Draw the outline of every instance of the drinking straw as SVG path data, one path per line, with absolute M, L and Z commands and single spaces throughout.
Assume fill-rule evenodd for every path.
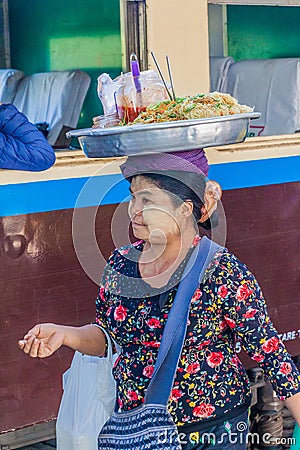
M 135 105 L 139 108 L 143 107 L 143 102 L 142 89 L 139 64 L 137 56 L 135 53 L 132 53 L 130 57 L 131 71 L 133 78 L 136 91 L 136 98 L 137 104 Z
M 168 89 L 165 81 L 159 66 L 155 56 L 153 52 L 151 50 L 151 55 L 153 59 L 159 73 L 164 85 L 167 92 L 169 96 L 170 100 L 173 100 L 172 96 Z
M 138 59 L 136 54 L 134 53 L 132 53 L 130 57 L 131 70 L 134 81 L 135 87 L 137 92 L 140 93 L 142 89 L 141 87 L 140 76 L 140 71 Z

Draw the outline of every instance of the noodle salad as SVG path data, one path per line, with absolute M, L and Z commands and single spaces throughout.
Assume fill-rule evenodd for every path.
M 146 124 L 160 122 L 195 119 L 246 113 L 252 112 L 254 109 L 246 105 L 240 105 L 237 100 L 230 95 L 218 92 L 215 92 L 207 94 L 201 94 L 180 98 L 176 98 L 176 100 L 171 100 L 163 101 L 147 107 L 145 111 L 141 112 L 136 119 L 129 124 Z

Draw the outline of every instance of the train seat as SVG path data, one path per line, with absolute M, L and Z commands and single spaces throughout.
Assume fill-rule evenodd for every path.
M 31 122 L 36 123 L 45 123 L 49 124 L 49 132 L 47 138 L 50 144 L 54 145 L 63 127 L 76 128 L 80 114 L 91 80 L 89 76 L 86 72 L 79 70 L 70 70 L 68 71 L 54 71 L 42 73 L 37 73 L 24 77 L 18 85 L 16 94 L 13 103 L 18 109 L 26 115 Z
M 22 71 L 14 69 L 0 69 L 0 102 L 5 103 L 12 103 L 15 96 L 18 84 L 21 79 L 24 75 Z
M 224 88 L 226 81 L 229 68 L 234 62 L 234 59 L 231 57 L 209 57 L 210 73 L 210 92 L 218 91 L 219 92 L 224 92 Z
M 247 60 L 240 61 L 230 65 L 224 85 L 224 92 L 227 92 L 238 99 L 239 103 L 255 106 L 255 111 L 261 112 L 261 117 L 252 122 L 250 128 L 250 136 L 267 135 L 292 134 L 300 129 L 300 58 L 280 58 L 275 59 Z

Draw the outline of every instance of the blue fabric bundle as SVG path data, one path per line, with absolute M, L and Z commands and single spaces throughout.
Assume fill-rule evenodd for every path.
M 55 161 L 55 154 L 53 149 L 42 134 L 23 114 L 18 111 L 16 107 L 10 104 L 2 104 L 0 107 L 0 168 L 7 169 L 34 171 L 42 171 L 47 169 L 53 165 Z

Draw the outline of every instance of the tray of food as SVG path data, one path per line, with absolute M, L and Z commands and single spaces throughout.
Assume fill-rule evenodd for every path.
M 251 119 L 259 118 L 260 114 L 247 106 L 238 104 L 236 100 L 227 94 L 214 93 L 214 94 L 201 94 L 197 96 L 161 102 L 142 111 L 132 123 L 104 128 L 92 128 L 70 131 L 67 137 L 77 137 L 84 152 L 89 158 L 102 157 L 100 158 L 172 151 L 188 150 L 243 142 L 247 135 Z

